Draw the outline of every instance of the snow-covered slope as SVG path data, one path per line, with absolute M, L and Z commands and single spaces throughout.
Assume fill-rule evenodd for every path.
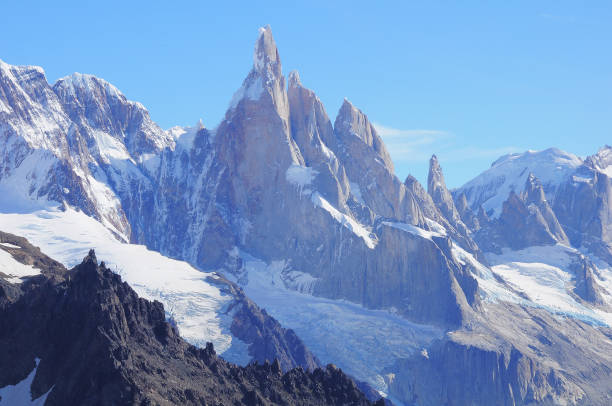
M 219 353 L 232 362 L 244 365 L 251 360 L 246 345 L 230 333 L 232 314 L 229 309 L 234 299 L 221 291 L 220 287 L 209 281 L 218 277 L 213 274 L 200 272 L 185 262 L 174 260 L 163 256 L 140 245 L 122 243 L 115 238 L 111 232 L 96 220 L 70 208 L 63 211 L 49 207 L 35 212 L 15 214 L 0 213 L 0 227 L 4 231 L 27 238 L 31 243 L 41 248 L 43 252 L 69 267 L 79 264 L 89 249 L 94 248 L 101 259 L 135 289 L 139 295 L 150 300 L 157 300 L 163 303 L 168 314 L 176 323 L 182 336 L 188 341 L 196 345 L 204 346 L 207 341 L 212 342 Z M 0 250 L 0 254 L 8 254 Z
M 534 174 L 541 182 L 548 197 L 552 196 L 559 185 L 570 177 L 571 175 L 583 162 L 579 157 L 555 148 L 551 148 L 541 151 L 528 151 L 524 153 L 504 155 L 493 163 L 490 168 L 453 192 L 457 195 L 464 193 L 470 205 L 476 213 L 481 205 L 492 218 L 500 215 L 503 202 L 507 200 L 511 190 L 520 195 L 530 173 Z
M 576 275 L 576 265 L 584 256 L 577 250 L 567 246 L 559 244 L 547 246 L 535 246 L 517 251 L 505 249 L 501 255 L 491 254 L 487 255 L 493 273 L 507 284 L 507 289 L 514 292 L 521 298 L 517 303 L 543 308 L 552 313 L 557 315 L 579 319 L 591 324 L 598 325 L 612 326 L 612 310 L 609 306 L 612 302 L 612 296 L 606 293 L 605 298 L 608 305 L 601 308 L 594 307 L 577 296 L 573 291 L 578 279 Z M 612 271 L 608 265 L 598 268 L 594 276 L 607 293 L 612 286 Z

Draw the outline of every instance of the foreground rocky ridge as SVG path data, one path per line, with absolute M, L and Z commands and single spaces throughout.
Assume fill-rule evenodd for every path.
M 0 308 L 0 366 L 0 388 L 20 382 L 36 367 L 36 374 L 31 386 L 32 399 L 46 396 L 46 405 L 126 404 L 159 404 L 169 402 L 173 404 L 322 405 L 366 405 L 370 403 L 349 378 L 333 366 L 308 372 L 300 368 L 283 373 L 279 362 L 237 367 L 217 357 L 211 343 L 202 350 L 187 344 L 166 321 L 162 304 L 139 298 L 131 288 L 95 258 L 92 250 L 80 265 L 69 271 L 55 273 L 56 278 L 41 277 L 25 281 L 20 297 Z

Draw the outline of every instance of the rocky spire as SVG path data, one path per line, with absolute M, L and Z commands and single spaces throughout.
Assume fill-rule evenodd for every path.
M 279 54 L 269 25 L 259 29 L 259 35 L 255 44 L 253 59 L 253 67 L 251 71 L 244 81 L 241 87 L 234 95 L 231 101 L 228 113 L 237 108 L 241 101 L 259 101 L 261 110 L 263 105 L 271 101 L 277 114 L 285 121 L 288 121 L 289 111 L 286 88 L 285 90 L 285 79 L 282 73 L 282 67 Z
M 393 174 L 394 170 L 393 164 L 390 156 L 382 140 L 366 115 L 352 104 L 349 100 L 345 98 L 334 124 L 335 131 L 340 137 L 345 139 L 343 143 L 351 142 L 345 138 L 350 136 L 359 138 L 364 143 L 373 149 L 389 172 Z
M 550 245 L 558 243 L 569 244 L 567 237 L 555 214 L 546 200 L 542 186 L 539 181 L 532 173 L 528 175 L 523 193 L 519 194 L 512 191 L 502 206 L 502 211 L 498 220 L 486 225 L 494 230 L 487 234 L 487 243 L 495 242 L 500 247 L 509 247 L 516 250 L 536 245 Z M 481 222 L 481 226 L 485 223 Z
M 466 195 L 462 191 L 459 195 L 455 196 L 454 202 L 458 212 L 462 220 L 472 231 L 476 231 L 479 227 L 478 219 L 470 207 Z
M 259 29 L 259 36 L 256 42 L 253 59 L 253 69 L 261 73 L 271 72 L 277 77 L 281 76 L 282 73 L 280 57 L 273 37 L 270 25 L 267 25 Z
M 440 167 L 438 159 L 434 153 L 430 159 L 429 171 L 428 178 L 428 191 L 431 195 L 434 190 L 438 188 L 442 188 L 446 189 L 445 183 L 441 167 Z
M 537 204 L 541 204 L 546 202 L 546 197 L 542 185 L 532 172 L 530 173 L 526 181 L 524 192 L 524 197 L 527 204 L 533 203 Z
M 288 86 L 291 90 L 291 88 L 302 87 L 300 76 L 298 71 L 296 70 L 292 70 L 294 71 L 291 71 L 288 77 Z
M 434 202 L 441 212 L 448 220 L 452 225 L 461 222 L 461 218 L 456 208 L 451 194 L 446 187 L 442 169 L 435 154 L 431 156 L 428 178 L 428 192 L 431 196 Z

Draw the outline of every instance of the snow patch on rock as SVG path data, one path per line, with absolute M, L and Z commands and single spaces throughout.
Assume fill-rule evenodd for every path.
M 9 283 L 18 284 L 23 282 L 22 278 L 30 276 L 34 276 L 40 274 L 40 270 L 30 265 L 25 265 L 13 258 L 13 256 L 8 252 L 0 248 L 0 274 L 6 275 L 6 279 Z M 20 248 L 12 244 L 2 243 L 2 245 L 8 248 Z
M 317 206 L 328 212 L 336 221 L 349 230 L 357 236 L 363 239 L 368 248 L 373 249 L 376 247 L 378 241 L 366 227 L 347 215 L 339 211 L 330 203 L 317 192 L 312 194 L 312 202 Z
M 46 393 L 35 399 L 32 399 L 31 386 L 36 374 L 40 359 L 36 357 L 35 362 L 35 367 L 26 378 L 15 385 L 9 385 L 3 388 L 0 388 L 0 406 L 43 406 L 52 388 Z

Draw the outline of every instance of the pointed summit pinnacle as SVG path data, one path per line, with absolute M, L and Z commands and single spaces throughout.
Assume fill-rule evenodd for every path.
M 274 74 L 279 75 L 281 74 L 281 66 L 280 59 L 270 26 L 268 25 L 259 29 L 259 36 L 256 42 L 253 58 L 254 62 L 253 69 L 259 72 L 264 72 L 268 67 Z
M 440 187 L 445 189 L 446 188 L 443 174 L 437 157 L 434 153 L 430 160 L 430 164 L 428 178 L 428 193 L 433 196 L 434 192 L 436 188 Z
M 292 70 L 294 71 L 291 71 L 288 77 L 289 85 L 290 88 L 295 87 L 301 87 L 301 83 L 300 76 L 297 70 Z

